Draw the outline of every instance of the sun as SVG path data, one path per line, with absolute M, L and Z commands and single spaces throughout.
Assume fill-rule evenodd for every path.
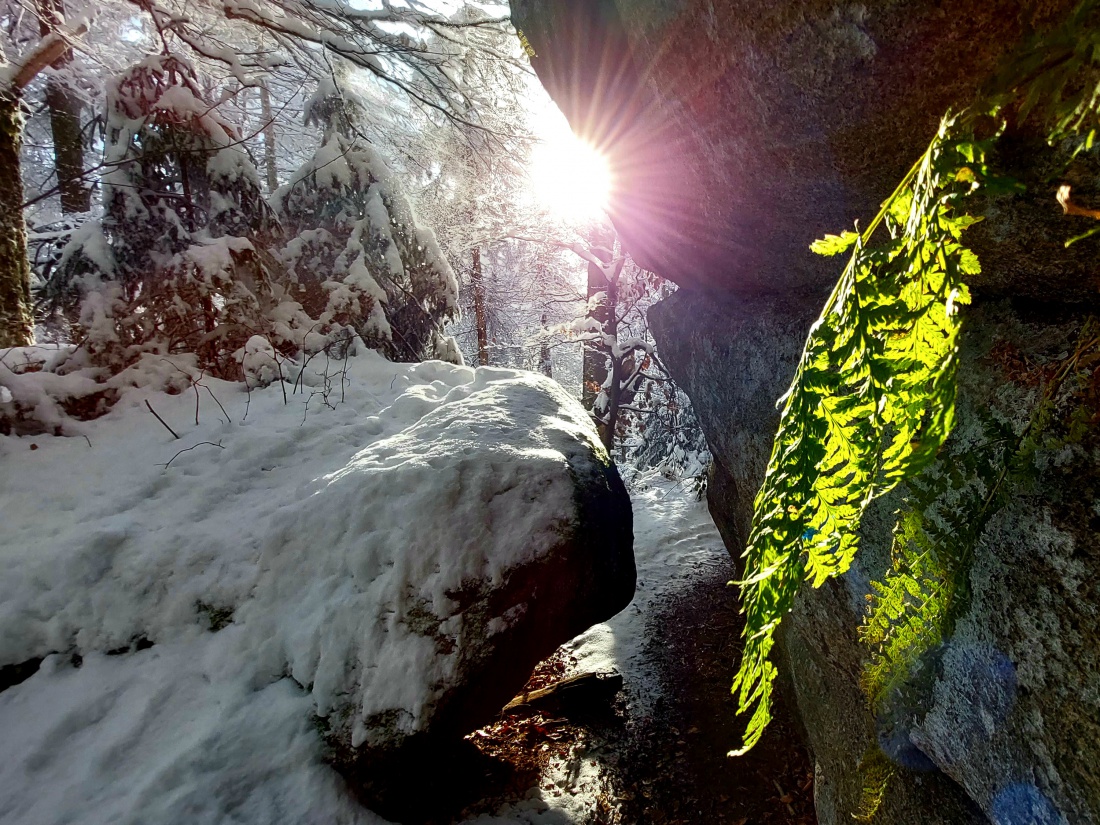
M 534 196 L 541 205 L 559 219 L 568 223 L 582 223 L 601 219 L 608 208 L 612 185 L 612 177 L 607 158 L 590 144 L 577 137 L 569 128 L 561 114 L 556 111 L 539 118 L 536 131 L 540 140 L 531 151 L 529 172 Z
M 567 138 L 563 137 L 537 144 L 532 152 L 530 174 L 535 195 L 540 203 L 561 219 L 573 222 L 599 218 L 607 209 L 611 186 L 611 177 L 607 160 L 594 148 L 569 133 Z

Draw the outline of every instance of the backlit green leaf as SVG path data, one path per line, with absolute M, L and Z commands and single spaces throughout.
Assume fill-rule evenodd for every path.
M 854 232 L 847 231 L 839 235 L 828 234 L 822 239 L 814 241 L 810 247 L 811 251 L 821 256 L 833 256 L 841 254 L 849 250 L 857 242 L 859 235 Z

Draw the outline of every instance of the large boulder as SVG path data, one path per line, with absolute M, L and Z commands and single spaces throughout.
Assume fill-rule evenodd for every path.
M 523 686 L 535 664 L 564 642 L 628 605 L 635 584 L 629 499 L 585 412 L 556 383 L 535 374 L 441 364 L 395 365 L 369 353 L 312 382 L 287 404 L 277 386 L 246 395 L 239 386 L 203 381 L 225 406 L 228 424 L 207 399 L 198 428 L 186 425 L 196 397 L 153 395 L 152 407 L 183 436 L 176 442 L 133 396 L 87 429 L 88 440 L 45 439 L 33 453 L 20 438 L 0 438 L 0 564 L 0 663 L 10 686 L 0 694 L 0 811 L 16 812 L 12 821 L 346 821 L 355 804 L 320 767 L 323 758 L 335 764 L 361 793 L 401 820 L 424 799 L 391 793 L 409 754 L 452 753 L 446 746 L 490 719 Z M 451 766 L 420 764 L 421 776 L 447 773 Z
M 685 286 L 749 293 L 815 294 L 828 290 L 836 276 L 835 267 L 808 252 L 812 240 L 869 219 L 932 138 L 945 111 L 968 104 L 1021 41 L 1077 5 L 1076 0 L 978 0 L 854 3 L 829 0 L 512 0 L 513 19 L 537 52 L 531 65 L 579 134 L 594 142 L 610 157 L 617 176 L 610 211 L 626 247 L 643 266 Z M 1003 292 L 1008 281 L 1037 295 L 1095 294 L 1100 277 L 1045 230 L 1062 218 L 1053 183 L 1039 169 L 1014 170 L 1036 185 L 1024 199 L 1032 208 L 1025 221 L 1008 198 L 988 204 L 989 222 L 971 234 L 980 249 L 1005 245 L 1005 267 L 988 271 L 981 285 Z M 1020 135 L 1025 152 L 1035 139 Z
M 809 254 L 811 240 L 869 219 L 929 141 L 943 112 L 966 105 L 1024 40 L 1060 19 L 1075 2 L 843 3 L 813 0 L 768 3 L 757 0 L 512 0 L 514 19 L 538 53 L 531 64 L 576 129 L 608 151 L 619 176 L 611 211 L 628 253 L 683 288 L 649 313 L 662 358 L 692 400 L 715 458 L 708 493 L 711 510 L 733 557 L 741 556 L 778 421 L 775 402 L 788 388 L 807 333 L 841 265 Z M 978 500 L 972 518 L 982 526 L 961 574 L 969 593 L 950 639 L 924 656 L 896 700 L 872 708 L 858 683 L 871 652 L 857 639 L 872 581 L 881 580 L 889 565 L 892 529 L 906 489 L 876 503 L 864 520 L 862 553 L 848 575 L 802 591 L 780 631 L 781 687 L 792 692 L 817 764 L 816 799 L 822 823 L 850 822 L 871 775 L 862 765 L 880 749 L 897 768 L 875 822 L 1087 823 L 1100 820 L 1097 648 L 1100 637 L 1098 580 L 1100 428 L 1095 354 L 1075 359 L 1088 320 L 1100 306 L 1100 273 L 1092 246 L 1063 247 L 1065 238 L 1092 227 L 1089 219 L 1064 217 L 1053 195 L 1065 181 L 1086 199 L 1096 196 L 1096 161 L 1051 156 L 1035 135 L 1016 128 L 999 143 L 999 164 L 1029 185 L 1026 195 L 1001 195 L 977 204 L 986 220 L 966 235 L 983 263 L 964 331 L 957 429 L 926 479 L 944 481 L 946 491 L 925 506 L 934 519 L 960 501 Z M 1018 442 L 1022 451 L 998 485 L 983 475 L 982 458 Z M 1069 364 L 1074 367 L 1053 398 L 1045 395 Z M 977 494 L 997 487 L 996 501 L 986 509 Z

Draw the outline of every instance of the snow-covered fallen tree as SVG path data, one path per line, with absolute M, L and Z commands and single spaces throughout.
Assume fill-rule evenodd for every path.
M 336 753 L 344 765 L 379 764 L 413 741 L 465 733 L 483 722 L 522 685 L 534 664 L 561 643 L 626 606 L 635 590 L 629 500 L 583 409 L 551 381 L 534 374 L 431 362 L 397 365 L 370 353 L 311 365 L 258 390 L 191 374 L 186 392 L 173 395 L 131 386 L 106 416 L 82 424 L 82 438 L 0 436 L 0 442 L 0 723 L 0 822 L 375 822 L 324 760 Z

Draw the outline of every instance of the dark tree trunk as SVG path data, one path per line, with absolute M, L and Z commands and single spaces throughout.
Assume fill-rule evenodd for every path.
M 548 377 L 553 377 L 553 368 L 551 352 L 547 332 L 547 316 L 544 312 L 541 317 L 542 335 L 539 358 L 539 369 L 541 373 Z
M 35 49 L 31 50 L 15 73 L 0 90 L 0 347 L 23 346 L 33 342 L 33 322 L 30 294 L 30 267 L 27 255 L 27 235 L 23 212 L 24 191 L 21 174 L 20 156 L 23 122 L 20 106 L 21 93 L 36 75 L 62 58 L 69 48 L 67 41 L 59 37 L 44 37 Z M 72 35 L 82 35 L 86 29 L 82 24 Z
M 585 344 L 582 365 L 582 404 L 590 411 L 607 377 L 607 351 L 601 342 L 589 342 Z M 587 295 L 590 305 L 593 298 L 599 293 L 608 291 L 609 284 L 601 268 L 590 262 L 588 268 Z M 606 325 L 609 319 L 606 301 L 590 311 L 589 316 L 598 322 L 602 330 L 606 331 Z M 592 251 L 606 263 L 610 261 L 610 253 L 593 245 Z
M 78 95 L 56 76 L 49 76 L 46 82 L 45 101 L 49 110 L 57 180 L 62 213 L 86 213 L 91 209 L 90 190 L 83 180 L 83 147 L 81 125 L 82 104 Z M 57 30 L 64 16 L 63 0 L 40 0 L 38 6 L 41 33 L 44 37 Z M 73 52 L 67 49 L 51 66 L 55 69 L 61 69 L 73 62 Z
M 264 155 L 266 179 L 269 194 L 279 187 L 276 160 L 276 133 L 272 111 L 269 92 L 266 86 L 260 85 L 261 118 L 263 125 L 262 129 L 264 140 Z
M 55 167 L 59 189 L 61 209 L 63 213 L 83 213 L 91 210 L 91 193 L 83 179 L 83 150 L 81 124 L 81 100 L 53 77 L 47 81 L 46 101 L 50 114 L 51 128 L 54 147 Z
M 0 93 L 0 348 L 29 345 L 33 339 L 33 326 L 30 309 L 30 268 L 27 256 L 27 238 L 22 209 L 24 197 L 20 163 L 20 152 L 22 141 L 22 115 L 20 111 L 18 94 L 3 89 Z
M 611 369 L 609 385 L 607 391 L 608 398 L 607 411 L 604 420 L 597 425 L 605 447 L 610 454 L 613 448 L 622 395 L 622 382 L 630 376 L 624 374 L 624 358 L 608 352 Z M 618 279 L 617 273 L 607 285 L 607 300 L 605 306 L 606 320 L 603 325 L 604 332 L 614 340 L 618 341 L 617 294 Z M 621 265 L 615 270 L 621 273 Z
M 479 248 L 474 248 L 472 255 L 472 282 L 478 346 L 478 364 L 486 367 L 489 363 L 488 330 L 488 318 L 484 282 Z

